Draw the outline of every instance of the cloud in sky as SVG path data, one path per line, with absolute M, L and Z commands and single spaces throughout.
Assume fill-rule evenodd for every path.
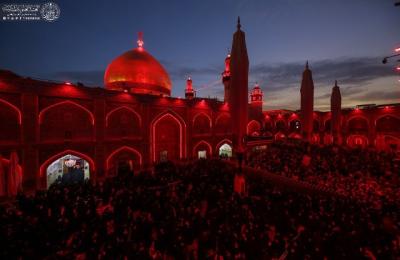
M 383 93 L 394 92 L 396 82 L 392 68 L 381 64 L 381 57 L 342 57 L 344 58 L 329 59 L 309 62 L 313 75 L 315 91 L 314 98 L 315 109 L 327 110 L 329 106 L 331 89 L 334 84 L 334 80 L 338 80 L 343 99 L 343 106 L 352 106 L 367 102 L 380 103 L 395 102 L 398 95 L 378 94 Z M 300 101 L 300 87 L 302 75 L 305 66 L 305 62 L 294 62 L 290 63 L 268 64 L 259 64 L 254 66 L 250 69 L 251 81 L 253 82 L 258 81 L 265 93 L 265 103 L 264 108 L 269 109 L 279 107 L 291 109 L 298 109 Z
M 327 110 L 329 106 L 331 89 L 336 78 L 341 89 L 343 101 L 343 106 L 352 106 L 363 103 L 383 103 L 398 102 L 400 93 L 396 88 L 397 80 L 390 65 L 383 65 L 380 57 L 345 57 L 341 58 L 312 61 L 308 62 L 312 71 L 315 88 L 315 109 Z M 266 64 L 257 64 L 250 67 L 249 90 L 258 81 L 264 92 L 264 109 L 284 108 L 291 109 L 298 109 L 300 101 L 299 93 L 302 75 L 306 61 L 300 62 Z M 173 92 L 175 96 L 182 96 L 186 77 L 190 75 L 193 79 L 194 84 L 199 96 L 223 98 L 223 87 L 220 76 L 223 69 L 223 64 L 217 65 L 213 64 L 206 67 L 197 68 L 193 66 L 164 61 L 162 62 L 169 73 L 174 87 Z M 75 82 L 79 81 L 91 85 L 103 85 L 103 70 L 92 70 L 90 71 L 67 71 L 52 73 L 46 77 L 59 80 Z

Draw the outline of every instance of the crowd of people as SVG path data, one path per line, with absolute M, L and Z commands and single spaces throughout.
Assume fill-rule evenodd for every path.
M 373 205 L 380 208 L 382 203 L 396 203 L 400 202 L 400 162 L 396 160 L 394 152 L 386 152 L 378 151 L 372 148 L 351 148 L 343 146 L 327 146 L 311 145 L 299 142 L 287 143 L 289 142 L 272 143 L 267 149 L 255 151 L 250 154 L 248 165 L 254 168 L 263 170 L 284 176 L 311 184 L 322 190 L 329 190 L 346 197 L 351 197 Z
M 234 192 L 234 180 L 239 171 L 222 160 L 201 160 L 177 165 L 168 162 L 160 164 L 151 172 L 136 173 L 126 172 L 97 183 L 88 182 L 66 185 L 55 184 L 46 191 L 41 191 L 30 197 L 20 194 L 15 207 L 0 207 L 0 238 L 2 246 L 0 252 L 0 259 L 219 259 L 398 259 L 400 255 L 400 223 L 398 207 L 384 204 L 379 210 L 367 204 L 356 202 L 350 198 L 302 193 L 278 189 L 274 184 L 259 176 L 251 175 L 246 176 L 246 193 L 241 195 Z

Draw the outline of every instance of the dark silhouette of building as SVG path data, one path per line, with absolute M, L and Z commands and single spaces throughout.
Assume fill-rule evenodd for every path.
M 301 97 L 301 124 L 303 137 L 307 140 L 310 140 L 312 133 L 313 124 L 314 100 L 314 85 L 312 76 L 312 72 L 309 68 L 308 60 L 303 73 L 300 91 Z

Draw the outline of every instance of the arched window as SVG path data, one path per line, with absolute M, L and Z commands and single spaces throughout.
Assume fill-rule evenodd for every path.
M 107 136 L 113 138 L 127 138 L 131 137 L 140 136 L 141 126 L 141 118 L 139 114 L 130 107 L 122 106 L 124 107 L 119 107 L 110 111 L 106 116 L 106 122 Z
M 361 117 L 354 117 L 348 121 L 348 131 L 349 133 L 358 134 L 364 134 L 368 132 L 368 122 L 365 118 Z
M 211 132 L 211 118 L 207 115 L 204 113 L 199 113 L 193 117 L 193 134 L 195 135 L 210 134 Z
M 185 126 L 182 119 L 175 115 L 169 112 L 159 115 L 151 124 L 152 134 L 152 140 L 153 144 L 152 148 L 153 152 L 153 160 L 156 161 L 177 160 L 184 157 L 184 136 Z
M 19 141 L 20 137 L 21 114 L 20 110 L 15 106 L 8 102 L 4 100 L 0 99 L 0 125 L 1 123 L 0 130 L 0 142 L 5 143 L 14 143 Z
M 142 156 L 140 152 L 133 148 L 127 146 L 123 146 L 111 152 L 107 158 L 106 163 L 106 170 L 109 175 L 117 175 L 122 172 L 134 172 L 135 170 L 139 170 L 142 164 Z
M 65 101 L 51 105 L 44 109 L 39 113 L 40 135 L 40 139 L 44 141 L 76 140 L 91 140 L 93 136 L 94 116 L 88 109 L 72 101 Z
M 231 117 L 227 114 L 221 114 L 221 115 L 217 117 L 215 124 L 215 132 L 218 134 L 222 134 L 220 133 L 227 134 L 231 133 Z
M 252 136 L 259 136 L 261 132 L 261 125 L 258 121 L 254 120 L 252 120 L 248 123 L 247 128 L 247 135 Z
M 400 131 L 400 119 L 396 117 L 390 115 L 386 115 L 386 116 L 381 117 L 377 120 L 376 121 L 376 131 L 380 133 L 388 133 L 392 132 L 395 133 L 399 133 Z

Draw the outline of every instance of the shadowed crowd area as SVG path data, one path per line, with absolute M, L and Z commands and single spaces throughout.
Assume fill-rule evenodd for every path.
M 282 186 L 259 174 L 246 175 L 246 193 L 234 193 L 234 176 L 242 175 L 237 169 L 222 160 L 200 160 L 195 162 L 176 165 L 168 162 L 157 165 L 153 172 L 132 173 L 128 170 L 120 172 L 119 176 L 97 183 L 88 182 L 66 185 L 54 184 L 47 191 L 37 192 L 33 197 L 19 196 L 15 207 L 1 208 L 0 216 L 2 225 L 0 236 L 2 247 L 0 254 L 1 259 L 21 258 L 26 259 L 398 259 L 400 255 L 399 208 L 389 200 L 382 198 L 378 207 L 368 200 L 360 201 L 352 196 L 328 195 L 316 192 L 310 193 L 278 188 Z M 253 165 L 257 163 L 258 167 L 277 171 L 279 167 L 277 162 L 269 168 L 261 158 L 254 157 Z M 277 145 L 275 153 L 283 155 L 299 148 Z M 322 151 L 310 148 L 311 166 Z M 300 167 L 296 171 L 310 174 L 314 166 L 307 170 Z M 286 165 L 294 170 L 297 156 L 293 156 L 292 165 Z M 385 163 L 387 157 L 379 157 L 380 162 Z M 352 157 L 346 156 L 349 161 L 346 165 L 351 165 Z

